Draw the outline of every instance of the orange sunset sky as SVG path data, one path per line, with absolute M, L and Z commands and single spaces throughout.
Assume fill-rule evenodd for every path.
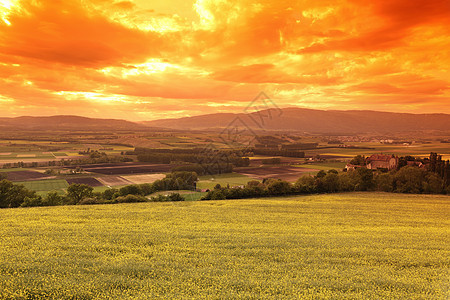
M 419 113 L 450 112 L 450 0 L 349 0 L 345 1 L 235 0 L 144 0 L 124 1 L 102 0 L 0 0 L 0 117 L 71 114 L 93 117 L 144 120 L 189 116 L 220 112 L 241 112 L 260 91 L 266 92 L 279 107 L 300 107 L 322 109 L 362 109 Z

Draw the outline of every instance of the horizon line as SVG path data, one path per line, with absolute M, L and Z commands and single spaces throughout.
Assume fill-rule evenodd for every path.
M 244 112 L 244 111 L 236 113 L 230 112 L 221 112 L 200 114 L 196 115 L 192 115 L 181 117 L 159 118 L 146 120 L 134 121 L 130 119 L 122 118 L 95 117 L 86 115 L 76 114 L 63 114 L 41 115 L 31 115 L 9 116 L 0 116 L 0 119 L 13 119 L 26 117 L 39 118 L 64 117 L 77 117 L 90 119 L 113 120 L 119 120 L 131 122 L 136 123 L 156 121 L 165 120 L 172 120 L 181 119 L 211 115 L 224 114 L 222 115 L 229 114 L 235 115 L 244 114 L 249 114 L 261 112 L 263 111 L 276 109 L 278 108 L 268 108 L 252 112 Z M 361 109 L 319 109 L 302 107 L 290 106 L 279 108 L 283 110 L 288 109 L 298 109 L 315 111 L 334 112 L 366 112 L 389 113 L 393 114 L 426 115 L 450 115 L 449 113 L 436 112 L 428 113 L 406 112 L 385 111 L 381 110 Z

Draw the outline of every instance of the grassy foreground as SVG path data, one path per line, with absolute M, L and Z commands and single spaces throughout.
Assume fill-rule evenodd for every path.
M 450 295 L 450 220 L 450 196 L 405 195 L 374 193 L 341 194 L 262 199 L 167 203 L 151 203 L 11 209 L 0 210 L 0 299 L 93 299 L 216 298 L 241 298 L 362 299 L 447 299 Z

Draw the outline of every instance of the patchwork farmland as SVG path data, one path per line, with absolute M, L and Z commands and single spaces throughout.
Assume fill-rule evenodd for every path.
M 80 167 L 85 171 L 99 174 L 108 175 L 138 174 L 142 174 L 149 173 L 151 174 L 156 173 L 165 173 L 169 172 L 175 165 L 159 164 L 151 164 L 129 163 L 124 164 L 112 164 L 90 165 L 81 165 Z
M 137 156 L 133 154 L 134 146 L 114 145 L 113 142 L 127 143 L 146 146 L 148 141 L 156 148 L 182 150 L 199 146 L 204 146 L 209 143 L 218 149 L 223 149 L 224 145 L 220 143 L 220 136 L 210 132 L 207 137 L 200 133 L 162 133 L 152 134 L 140 133 L 116 135 L 105 135 L 83 132 L 60 137 L 71 141 L 61 142 L 43 138 L 39 141 L 22 140 L 0 140 L 0 165 L 4 164 L 0 174 L 6 174 L 7 178 L 14 182 L 22 182 L 36 181 L 33 185 L 26 185 L 36 187 L 40 191 L 51 188 L 50 180 L 62 180 L 66 184 L 81 183 L 100 189 L 105 189 L 133 184 L 150 183 L 162 178 L 175 167 L 179 165 L 177 161 L 170 163 L 147 163 L 137 162 Z M 203 190 L 212 188 L 218 184 L 225 186 L 241 186 L 252 180 L 263 180 L 269 178 L 276 178 L 292 182 L 304 175 L 314 176 L 321 170 L 327 171 L 334 170 L 340 171 L 354 155 L 389 151 L 400 154 L 405 153 L 420 153 L 425 155 L 427 151 L 433 150 L 442 152 L 445 158 L 447 144 L 437 142 L 417 144 L 406 146 L 401 144 L 391 145 L 376 143 L 368 141 L 354 143 L 349 147 L 334 147 L 322 141 L 320 137 L 303 137 L 305 143 L 316 143 L 319 148 L 305 150 L 305 158 L 276 156 L 272 155 L 256 155 L 250 156 L 250 165 L 246 167 L 234 167 L 234 173 L 208 176 L 201 176 L 197 186 Z M 118 159 L 127 158 L 130 162 L 82 163 L 83 159 L 87 159 L 92 152 L 104 153 L 109 158 Z M 278 164 L 268 164 L 267 161 L 274 158 L 280 159 Z M 49 163 L 49 167 L 40 166 L 45 162 Z M 73 160 L 80 163 L 69 163 Z M 25 168 L 20 163 L 25 163 Z M 297 140 L 294 136 L 291 140 Z
M 8 172 L 0 172 L 8 179 L 18 184 L 22 184 L 29 189 L 41 192 L 46 191 L 63 190 L 71 184 L 84 184 L 93 187 L 119 187 L 132 184 L 152 183 L 157 180 L 165 177 L 165 175 L 161 173 L 148 173 L 149 170 L 156 170 L 153 168 L 149 169 L 148 165 L 140 168 L 137 164 L 136 166 L 123 168 L 118 167 L 104 168 L 98 168 L 99 173 L 87 172 L 82 174 L 62 175 L 49 175 L 33 170 L 24 170 L 16 169 L 8 170 Z M 101 173 L 108 173 L 109 170 L 113 170 L 113 174 L 124 174 L 122 175 L 104 175 Z M 130 174 L 137 174 L 135 175 L 128 175 Z

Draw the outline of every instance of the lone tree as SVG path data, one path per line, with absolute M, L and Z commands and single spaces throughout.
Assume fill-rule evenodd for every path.
M 355 165 L 359 165 L 363 166 L 366 165 L 366 158 L 364 156 L 358 155 L 354 157 L 350 162 L 350 164 Z
M 92 197 L 93 195 L 93 187 L 83 184 L 73 184 L 68 187 L 67 191 L 68 195 L 68 198 L 72 200 L 72 204 L 76 204 L 78 203 L 85 198 Z

